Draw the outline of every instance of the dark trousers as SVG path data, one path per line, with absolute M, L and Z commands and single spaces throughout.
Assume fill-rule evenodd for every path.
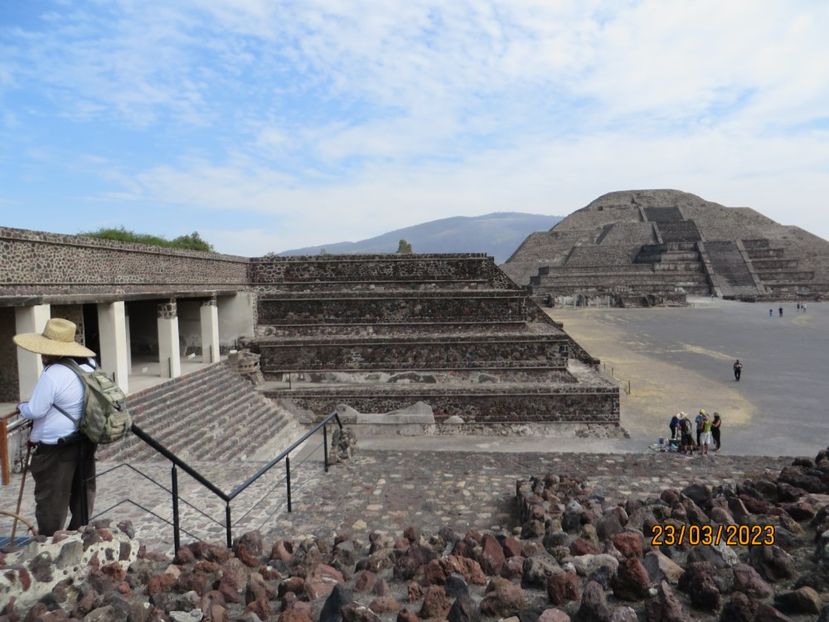
M 714 445 L 716 450 L 719 450 L 721 445 L 720 440 L 720 429 L 718 428 L 712 428 L 712 436 Z
M 92 513 L 95 493 L 95 455 L 96 446 L 81 434 L 79 439 L 72 443 L 53 445 L 38 445 L 33 455 L 30 470 L 35 481 L 36 518 L 39 534 L 49 536 L 64 528 L 67 516 L 70 511 L 72 517 L 67 529 L 76 530 L 83 525 L 83 501 L 84 479 L 86 479 L 86 508 L 87 516 Z
M 738 381 L 740 380 L 741 374 L 741 369 L 739 368 L 735 368 L 734 371 L 735 380 Z

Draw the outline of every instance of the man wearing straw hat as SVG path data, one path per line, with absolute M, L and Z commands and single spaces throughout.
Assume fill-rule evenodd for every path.
M 88 357 L 95 357 L 94 352 L 75 341 L 76 325 L 67 319 L 53 318 L 48 321 L 42 333 L 27 333 L 15 335 L 13 340 L 19 347 L 42 356 L 44 369 L 28 401 L 17 405 L 22 418 L 31 419 L 33 423 L 29 443 L 34 449 L 30 469 L 35 481 L 36 516 L 39 534 L 49 536 L 63 528 L 69 511 L 73 514 L 68 529 L 73 530 L 80 528 L 83 515 L 92 512 L 95 488 L 95 445 L 85 435 L 78 431 L 78 423 L 83 415 L 85 400 L 85 388 L 83 382 L 71 368 L 59 363 L 62 359 L 72 359 L 88 372 L 94 371 L 95 363 Z M 86 499 L 82 498 L 84 488 L 87 492 Z

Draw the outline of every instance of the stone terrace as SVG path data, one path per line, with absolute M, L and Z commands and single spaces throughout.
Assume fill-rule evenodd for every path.
M 258 290 L 257 337 L 249 343 L 261 356 L 261 368 L 267 380 L 264 393 L 277 400 L 284 399 L 320 415 L 346 404 L 364 413 L 385 413 L 423 400 L 432 407 L 437 423 L 455 414 L 467 422 L 539 422 L 582 421 L 618 425 L 618 389 L 589 369 L 573 374 L 574 359 L 595 363 L 561 328 L 549 319 L 495 265 L 491 257 L 472 255 L 333 256 L 260 258 L 252 262 L 253 285 Z M 285 386 L 286 373 L 299 384 Z

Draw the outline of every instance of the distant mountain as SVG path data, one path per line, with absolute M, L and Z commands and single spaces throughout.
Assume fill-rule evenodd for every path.
M 445 253 L 482 252 L 494 256 L 496 263 L 500 264 L 507 260 L 519 245 L 530 233 L 550 229 L 563 217 L 511 212 L 497 212 L 480 216 L 445 218 L 407 227 L 389 232 L 359 242 L 341 242 L 284 251 L 279 255 L 315 255 L 323 251 L 330 254 L 393 253 L 397 251 L 399 240 L 404 239 L 409 242 L 416 253 Z

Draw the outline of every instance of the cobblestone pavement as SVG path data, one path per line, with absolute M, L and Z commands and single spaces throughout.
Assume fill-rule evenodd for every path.
M 553 472 L 581 476 L 612 498 L 653 494 L 666 486 L 683 487 L 695 479 L 715 483 L 735 482 L 767 468 L 777 471 L 791 461 L 787 458 L 768 458 L 753 456 L 720 456 L 688 458 L 672 454 L 621 454 L 523 453 L 404 451 L 361 451 L 349 462 L 332 466 L 328 475 L 323 470 L 321 448 L 292 458 L 292 481 L 293 513 L 286 512 L 285 471 L 281 464 L 231 503 L 235 536 L 257 527 L 270 538 L 312 535 L 327 537 L 337 532 L 366 533 L 377 530 L 396 534 L 412 523 L 432 532 L 446 525 L 459 530 L 474 528 L 511 529 L 514 525 L 513 504 L 516 479 Z M 172 518 L 170 494 L 126 466 L 104 474 L 113 464 L 99 463 L 98 497 L 95 510 L 114 521 L 132 519 L 140 539 L 152 550 L 170 551 L 173 530 L 167 522 Z M 180 471 L 179 486 L 181 496 L 196 507 L 180 506 L 184 542 L 192 537 L 223 543 L 225 504 Z M 227 493 L 262 465 L 248 462 L 223 465 L 197 464 L 196 468 Z M 169 488 L 170 468 L 164 463 L 134 464 L 144 473 Z M 13 509 L 19 484 L 19 474 L 2 493 L 1 509 Z M 34 517 L 31 479 L 24 497 L 23 516 Z

